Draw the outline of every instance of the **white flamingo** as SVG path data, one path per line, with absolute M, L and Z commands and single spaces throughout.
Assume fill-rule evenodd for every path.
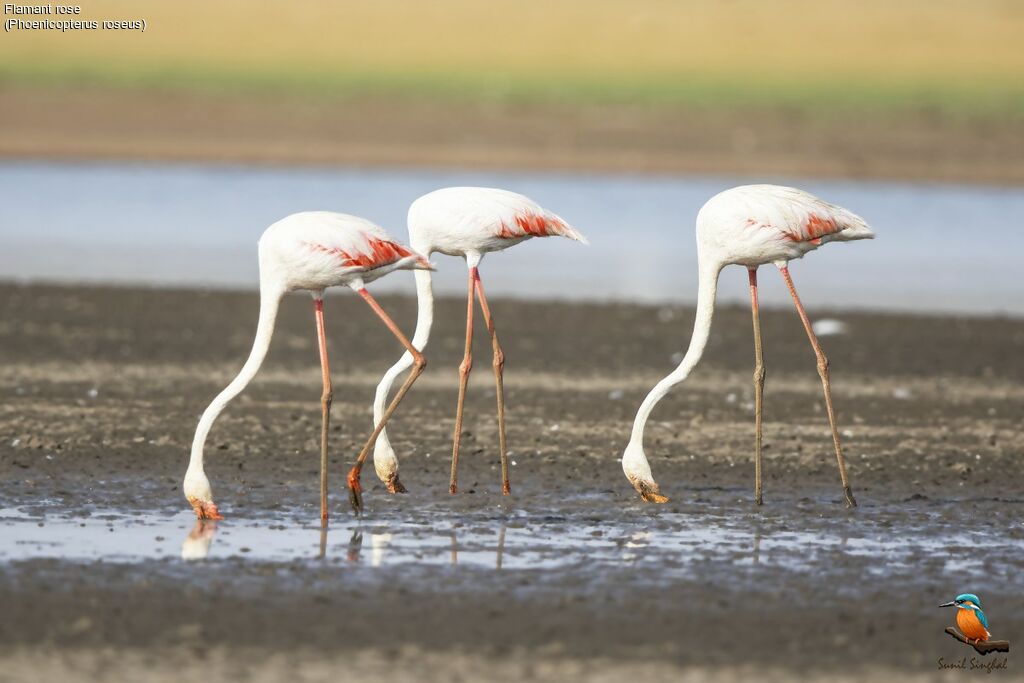
M 875 236 L 862 218 L 842 208 L 828 203 L 798 189 L 769 185 L 749 185 L 727 190 L 710 199 L 698 213 L 696 231 L 698 251 L 699 290 L 694 328 L 688 350 L 677 368 L 658 383 L 645 398 L 636 415 L 630 440 L 621 462 L 626 476 L 645 501 L 661 503 L 666 501 L 653 477 L 643 447 L 643 434 L 648 417 L 659 400 L 675 385 L 685 380 L 700 359 L 708 339 L 714 308 L 719 273 L 726 265 L 737 264 L 748 268 L 755 347 L 755 501 L 762 504 L 761 455 L 762 435 L 762 399 L 765 373 L 762 353 L 757 294 L 757 267 L 771 262 L 778 267 L 787 285 L 816 356 L 842 484 L 848 506 L 856 506 L 847 475 L 830 391 L 829 363 L 812 329 L 811 324 L 798 296 L 787 267 L 789 260 L 800 258 L 827 242 L 870 239 Z
M 422 196 L 410 206 L 408 217 L 410 244 L 419 252 L 429 257 L 433 252 L 464 257 L 469 271 L 466 336 L 464 358 L 459 368 L 460 382 L 453 439 L 450 493 L 457 493 L 457 469 L 466 389 L 472 365 L 472 344 L 474 296 L 479 298 L 482 314 L 492 342 L 503 493 L 510 493 L 506 444 L 503 387 L 504 356 L 499 342 L 478 269 L 481 260 L 486 253 L 503 250 L 533 237 L 561 236 L 585 243 L 585 237 L 559 217 L 522 195 L 500 189 L 457 187 L 438 190 Z M 417 272 L 418 318 L 412 344 L 421 352 L 428 342 L 433 316 L 433 298 L 430 272 Z M 391 493 L 405 492 L 398 475 L 398 460 L 383 428 L 374 449 L 374 469 Z M 413 356 L 407 352 L 383 377 L 377 388 L 374 406 L 374 419 L 379 429 L 386 416 L 384 408 L 393 380 L 413 362 Z
M 257 373 L 269 348 L 280 300 L 285 293 L 295 290 L 310 290 L 313 296 L 323 383 L 321 445 L 321 520 L 327 520 L 327 451 L 329 415 L 333 395 L 327 353 L 322 297 L 325 287 L 347 285 L 360 294 L 405 347 L 414 366 L 411 373 L 364 447 L 363 457 L 407 390 L 423 370 L 425 360 L 366 290 L 365 284 L 397 269 L 430 269 L 430 264 L 424 256 L 393 240 L 382 228 L 362 218 L 330 212 L 305 212 L 291 215 L 270 226 L 263 234 L 258 243 L 260 275 L 260 309 L 257 330 L 250 355 L 237 376 L 208 406 L 199 421 L 183 486 L 185 495 L 199 519 L 221 519 L 203 465 L 204 442 L 215 420 L 227 404 L 244 389 Z M 350 495 L 357 500 L 360 491 L 358 478 L 349 481 Z

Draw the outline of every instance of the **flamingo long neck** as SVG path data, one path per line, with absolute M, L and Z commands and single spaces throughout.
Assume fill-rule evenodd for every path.
M 260 312 L 255 338 L 248 358 L 238 374 L 214 399 L 201 416 L 193 441 L 189 466 L 189 470 L 203 471 L 203 452 L 206 439 L 213 424 L 226 405 L 242 391 L 251 381 L 263 363 L 270 345 L 280 301 L 284 291 L 277 287 L 261 287 Z
M 689 346 L 678 367 L 656 384 L 642 403 L 635 418 L 631 436 L 631 443 L 642 446 L 643 435 L 646 423 L 650 414 L 659 401 L 664 397 L 673 386 L 685 380 L 701 358 L 708 340 L 714 311 L 718 277 L 723 266 L 716 264 L 700 264 L 699 285 L 695 322 Z
M 411 342 L 415 348 L 422 352 L 428 344 L 433 319 L 434 305 L 432 289 L 432 273 L 426 270 L 415 270 L 414 275 L 416 282 L 418 312 L 415 332 Z M 384 375 L 377 388 L 374 403 L 374 423 L 376 427 L 385 411 L 389 393 L 395 379 L 413 364 L 413 358 L 406 351 L 401 357 Z M 385 452 L 390 452 L 390 444 L 385 430 L 381 430 L 374 450 L 380 449 Z

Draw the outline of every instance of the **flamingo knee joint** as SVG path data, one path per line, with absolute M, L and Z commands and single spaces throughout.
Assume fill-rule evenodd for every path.
M 760 385 L 764 382 L 766 375 L 766 371 L 764 365 L 756 365 L 753 375 L 753 380 L 756 385 Z

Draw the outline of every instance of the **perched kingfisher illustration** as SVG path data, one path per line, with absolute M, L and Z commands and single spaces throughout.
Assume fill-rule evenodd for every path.
M 952 606 L 957 608 L 957 614 L 956 619 L 957 625 L 966 638 L 976 643 L 987 641 L 990 636 L 987 619 L 981 607 L 980 599 L 975 594 L 962 594 L 957 596 L 955 600 L 941 605 L 938 607 L 948 607 Z

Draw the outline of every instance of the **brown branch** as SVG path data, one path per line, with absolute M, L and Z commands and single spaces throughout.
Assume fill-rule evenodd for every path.
M 952 627 L 947 627 L 944 632 L 961 642 L 972 646 L 980 655 L 986 655 L 992 652 L 1009 652 L 1009 642 L 1004 640 L 994 641 L 995 640 L 976 642 L 970 640 L 956 629 Z

